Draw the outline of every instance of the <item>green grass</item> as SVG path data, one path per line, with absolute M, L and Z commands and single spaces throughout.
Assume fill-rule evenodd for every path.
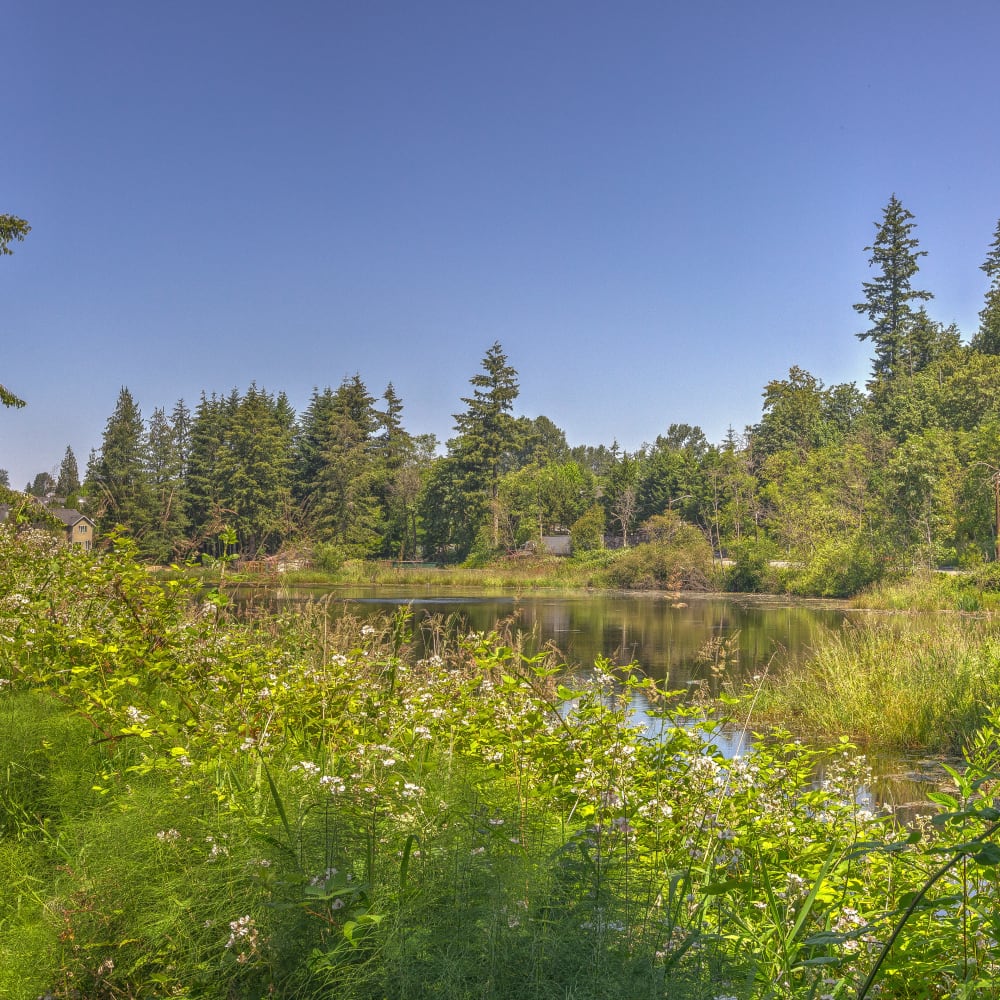
M 1000 610 L 1000 589 L 998 585 L 997 564 L 988 564 L 978 569 L 953 573 L 923 571 L 900 580 L 885 581 L 861 592 L 852 599 L 854 607 L 877 610 L 916 611 L 930 611 L 947 610 L 968 613 L 994 613 Z
M 823 635 L 803 662 L 791 665 L 769 681 L 756 702 L 755 716 L 762 721 L 777 720 L 799 732 L 828 737 L 846 734 L 859 742 L 887 747 L 958 752 L 989 716 L 993 706 L 1000 705 L 1000 641 L 997 623 L 937 615 L 914 617 L 869 617 Z

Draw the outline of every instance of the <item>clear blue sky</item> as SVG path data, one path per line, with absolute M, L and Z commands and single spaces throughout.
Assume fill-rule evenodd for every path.
M 82 471 L 124 384 L 148 416 L 156 406 L 256 382 L 303 409 L 312 390 L 357 372 L 377 397 L 390 379 L 403 399 L 406 426 L 445 439 L 485 350 L 498 339 L 522 377 L 518 413 L 549 416 L 577 443 L 639 445 L 678 421 L 700 424 L 712 441 L 759 419 L 762 386 L 798 364 L 830 384 L 867 378 L 869 349 L 853 335 L 865 325 L 852 308 L 869 273 L 864 249 L 892 192 L 915 214 L 924 257 L 919 284 L 935 293 L 931 314 L 973 335 L 986 286 L 982 263 L 1000 213 L 1000 5 L 995 1 L 697 2 L 365 2 L 185 0 L 163 3 L 38 1 L 4 5 L 0 210 L 27 218 L 34 230 L 0 265 L 0 381 L 30 402 L 24 411 L 0 410 L 0 464 L 18 487 L 74 449 Z

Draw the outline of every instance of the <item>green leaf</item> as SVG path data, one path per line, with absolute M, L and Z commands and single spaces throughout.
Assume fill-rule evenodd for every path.
M 1000 846 L 992 843 L 987 843 L 982 845 L 981 850 L 971 855 L 972 859 L 978 864 L 991 867 L 1000 864 Z

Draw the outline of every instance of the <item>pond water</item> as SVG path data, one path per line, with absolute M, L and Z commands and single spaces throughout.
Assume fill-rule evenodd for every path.
M 571 672 L 584 672 L 601 656 L 620 666 L 634 661 L 647 673 L 676 691 L 705 683 L 714 694 L 726 685 L 738 689 L 776 671 L 794 667 L 824 630 L 839 628 L 854 613 L 843 602 L 793 600 L 759 595 L 645 594 L 592 593 L 504 595 L 422 589 L 414 591 L 356 587 L 352 588 L 283 588 L 274 595 L 279 601 L 328 600 L 332 611 L 375 616 L 409 606 L 415 630 L 431 619 L 450 629 L 489 631 L 501 625 L 523 633 L 529 652 L 553 644 Z M 923 808 L 926 792 L 942 780 L 939 760 L 888 753 L 869 754 L 877 777 L 871 789 L 860 790 L 862 795 L 909 812 Z M 739 733 L 722 732 L 717 741 L 727 756 L 741 751 L 744 738 Z M 646 706 L 637 700 L 633 708 L 641 719 Z

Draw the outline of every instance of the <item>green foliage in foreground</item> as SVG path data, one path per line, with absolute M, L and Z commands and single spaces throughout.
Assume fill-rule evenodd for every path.
M 702 735 L 713 726 L 632 672 L 613 673 L 601 662 L 584 678 L 569 680 L 499 635 L 427 636 L 432 655 L 413 650 L 405 619 L 331 624 L 319 606 L 292 618 L 235 621 L 218 598 L 204 603 L 184 582 L 153 585 L 125 548 L 98 560 L 52 547 L 45 537 L 0 535 L 0 869 L 0 995 L 11 998 L 278 997 L 398 998 L 841 997 L 854 995 L 874 971 L 883 997 L 994 996 L 998 960 L 996 810 L 991 806 L 996 727 L 982 732 L 954 797 L 939 796 L 942 814 L 909 833 L 855 803 L 865 768 L 846 743 L 822 754 L 777 733 L 744 758 L 726 761 Z M 633 726 L 630 706 L 641 695 L 663 724 L 653 731 Z

